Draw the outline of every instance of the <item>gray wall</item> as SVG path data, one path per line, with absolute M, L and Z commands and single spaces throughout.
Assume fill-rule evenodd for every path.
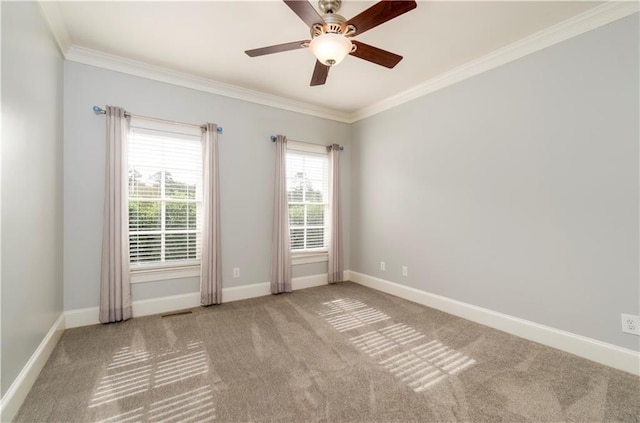
M 62 58 L 36 3 L 22 3 L 2 2 L 1 50 L 2 58 L 2 154 L 1 162 L 2 286 L 1 393 L 5 393 L 62 311 L 62 71 Z
M 268 136 L 280 133 L 297 140 L 325 144 L 336 142 L 347 146 L 343 158 L 342 178 L 345 227 L 345 248 L 348 252 L 349 204 L 349 125 L 149 80 L 72 62 L 65 62 L 64 123 L 65 136 L 64 153 L 64 262 L 64 310 L 98 306 L 104 175 L 104 116 L 95 116 L 91 109 L 93 105 L 118 105 L 136 114 L 194 123 L 214 122 L 225 128 L 220 140 L 220 156 L 223 287 L 231 287 L 270 281 L 270 267 L 274 164 L 274 148 Z M 145 299 L 198 291 L 198 278 L 137 284 L 133 285 L 133 300 Z M 295 266 L 294 277 L 327 272 L 326 263 Z M 241 278 L 232 279 L 232 267 L 241 268 Z
M 352 181 L 351 269 L 360 272 L 638 351 L 639 337 L 621 333 L 620 313 L 640 314 L 638 260 L 638 146 L 639 125 L 638 18 L 636 14 L 354 124 L 352 130 Z M 400 276 L 403 264 L 409 266 L 409 277 Z M 387 271 L 378 270 L 381 260 L 386 261 Z

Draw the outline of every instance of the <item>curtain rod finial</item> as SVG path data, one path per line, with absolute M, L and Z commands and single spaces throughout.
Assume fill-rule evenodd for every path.
M 271 141 L 274 142 L 276 141 L 277 137 L 273 135 L 271 135 L 270 138 Z
M 94 113 L 99 114 L 103 112 L 103 110 L 98 106 L 93 106 L 93 108 L 92 108 L 94 112 Z
M 217 133 L 222 134 L 223 132 L 223 128 L 219 126 L 217 126 L 216 131 Z

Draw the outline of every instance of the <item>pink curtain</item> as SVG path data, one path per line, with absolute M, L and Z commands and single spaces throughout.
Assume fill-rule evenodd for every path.
M 340 201 L 340 174 L 339 169 L 340 145 L 334 144 L 328 147 L 329 157 L 329 205 L 330 209 L 329 214 L 330 227 L 328 249 L 328 282 L 333 283 L 343 281 L 344 277 L 343 260 L 342 232 L 341 206 Z
M 106 119 L 106 169 L 103 234 L 99 320 L 102 324 L 126 320 L 132 317 L 131 292 L 129 266 L 128 212 L 127 207 L 128 195 L 127 140 L 129 128 L 129 123 L 123 108 L 107 106 L 105 111 Z
M 221 240 L 219 193 L 218 146 L 217 125 L 208 123 L 203 131 L 202 139 L 203 163 L 203 216 L 202 239 L 201 280 L 201 304 L 205 306 L 222 303 Z
M 291 268 L 289 222 L 288 203 L 286 181 L 286 171 L 287 141 L 285 136 L 278 135 L 275 142 L 276 153 L 275 168 L 274 200 L 273 223 L 272 259 L 271 282 L 271 293 L 276 294 L 292 291 L 291 280 Z

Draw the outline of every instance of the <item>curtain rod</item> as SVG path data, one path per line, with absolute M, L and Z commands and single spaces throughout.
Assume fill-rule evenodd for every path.
M 290 139 L 290 141 L 306 144 L 314 145 L 318 145 L 319 144 L 309 143 L 307 142 Z M 271 134 L 270 139 L 273 143 L 274 142 L 276 141 L 277 137 Z M 343 146 L 339 146 L 339 150 L 343 152 L 344 148 Z M 327 147 L 329 147 L 328 145 Z
M 177 125 L 186 126 L 190 126 L 204 129 L 207 127 L 204 125 L 200 125 L 169 120 L 139 115 L 135 115 L 128 112 L 124 112 L 126 117 L 132 117 L 149 120 L 166 123 Z M 94 113 L 99 114 L 104 114 L 107 112 L 98 106 L 93 106 Z M 223 133 L 223 129 L 221 126 L 217 126 L 216 131 L 221 134 Z

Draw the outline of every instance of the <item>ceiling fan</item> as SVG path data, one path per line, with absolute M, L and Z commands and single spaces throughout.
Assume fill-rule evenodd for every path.
M 325 84 L 330 67 L 341 62 L 347 54 L 392 69 L 403 57 L 398 55 L 352 39 L 350 39 L 417 7 L 416 1 L 382 0 L 349 20 L 336 13 L 341 7 L 341 0 L 319 0 L 318 4 L 322 17 L 307 0 L 283 0 L 288 7 L 310 27 L 311 39 L 292 42 L 244 51 L 248 56 L 253 57 L 308 47 L 317 58 L 310 85 L 315 86 Z

